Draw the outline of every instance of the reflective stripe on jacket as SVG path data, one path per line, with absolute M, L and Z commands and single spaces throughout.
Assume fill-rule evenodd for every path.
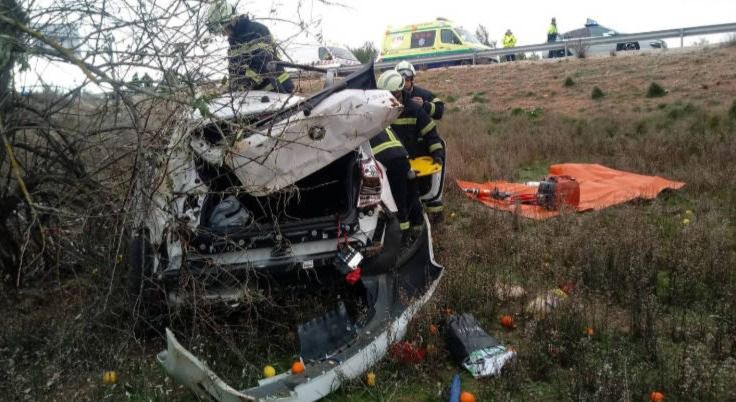
M 370 140 L 370 143 L 374 156 L 385 165 L 387 161 L 396 158 L 407 158 L 408 154 L 406 150 L 391 127 L 389 127 L 379 133 Z
M 442 100 L 434 95 L 431 91 L 415 85 L 413 85 L 410 97 L 418 96 L 422 98 L 424 102 L 423 108 L 432 119 L 436 120 L 440 120 L 444 113 L 444 104 Z
M 403 98 L 404 110 L 400 116 L 391 125 L 393 131 L 404 146 L 410 157 L 412 158 L 430 153 L 434 156 L 438 156 L 444 158 L 444 150 L 438 133 L 436 129 L 436 124 L 429 116 L 423 107 L 418 106 L 412 102 L 409 93 L 402 93 Z

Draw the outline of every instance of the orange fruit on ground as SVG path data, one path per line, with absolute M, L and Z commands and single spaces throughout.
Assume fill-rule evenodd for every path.
M 653 402 L 660 402 L 664 401 L 665 397 L 663 393 L 657 391 L 653 391 L 650 395 L 650 400 Z
M 376 384 L 376 374 L 373 372 L 368 372 L 366 376 L 366 384 L 371 387 L 374 387 Z
M 114 371 L 104 371 L 103 374 L 102 379 L 104 384 L 112 385 L 113 384 L 117 383 L 117 373 Z
M 591 327 L 586 327 L 584 331 L 585 335 L 589 336 L 590 337 L 594 336 L 595 333 L 593 328 Z
M 305 368 L 304 364 L 300 361 L 294 361 L 291 367 L 292 374 L 300 374 L 304 372 Z
M 476 402 L 476 398 L 472 393 L 465 391 L 464 390 L 461 394 L 460 398 L 460 402 Z
M 511 315 L 502 315 L 500 318 L 500 324 L 506 328 L 513 328 L 514 322 L 513 324 L 513 319 Z
M 431 324 L 429 328 L 431 334 L 433 335 L 437 335 L 439 331 L 437 326 L 435 324 Z

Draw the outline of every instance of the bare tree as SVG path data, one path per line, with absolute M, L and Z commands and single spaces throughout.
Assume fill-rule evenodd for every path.
M 488 29 L 480 23 L 476 29 L 475 34 L 479 41 L 486 46 L 493 48 L 495 48 L 497 42 L 494 40 L 490 40 Z

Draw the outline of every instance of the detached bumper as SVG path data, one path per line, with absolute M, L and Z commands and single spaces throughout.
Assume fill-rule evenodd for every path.
M 185 385 L 202 399 L 224 402 L 261 401 L 290 401 L 307 402 L 321 399 L 339 388 L 342 382 L 356 378 L 385 356 L 391 344 L 403 339 L 410 321 L 418 311 L 432 296 L 443 274 L 443 268 L 433 261 L 431 231 L 427 222 L 425 231 L 415 245 L 415 253 L 396 272 L 364 277 L 363 281 L 372 309 L 372 314 L 367 322 L 361 326 L 353 324 L 353 331 L 341 344 L 315 342 L 322 330 L 327 335 L 336 320 L 346 319 L 337 312 L 333 312 L 304 324 L 300 329 L 301 353 L 306 369 L 304 373 L 295 376 L 287 372 L 271 378 L 260 380 L 258 386 L 249 389 L 238 391 L 229 386 L 178 342 L 171 331 L 167 329 L 167 349 L 158 354 L 159 361 L 171 377 Z

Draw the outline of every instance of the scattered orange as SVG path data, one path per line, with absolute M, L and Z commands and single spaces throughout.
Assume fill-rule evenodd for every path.
M 650 400 L 653 402 L 660 402 L 664 401 L 665 397 L 663 393 L 658 391 L 652 391 L 650 395 Z
M 430 334 L 435 335 L 437 335 L 439 331 L 437 326 L 435 324 L 431 324 L 429 328 Z
M 591 327 L 586 327 L 584 331 L 585 335 L 588 335 L 586 336 L 590 337 L 594 336 L 595 332 L 593 328 Z
M 292 374 L 300 374 L 304 372 L 305 368 L 304 364 L 300 361 L 294 361 L 291 367 L 291 370 Z
M 371 387 L 374 387 L 376 384 L 376 374 L 373 372 L 368 372 L 366 376 L 366 384 Z
M 511 315 L 502 315 L 500 318 L 500 322 L 503 327 L 511 329 L 514 326 L 513 319 Z
M 104 372 L 103 373 L 102 380 L 104 384 L 112 385 L 113 384 L 117 383 L 117 373 L 114 371 L 106 371 Z
M 460 398 L 460 402 L 476 402 L 476 398 L 472 393 L 465 391 L 464 390 L 461 394 Z

